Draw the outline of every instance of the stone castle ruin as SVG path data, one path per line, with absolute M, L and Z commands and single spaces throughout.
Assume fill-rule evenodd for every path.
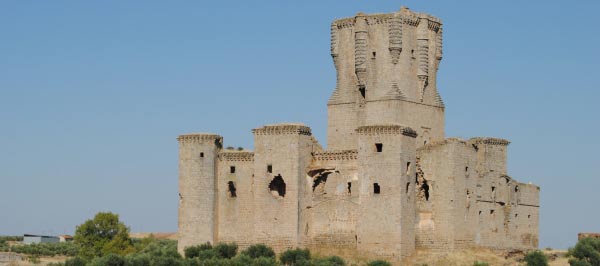
M 254 152 L 223 149 L 223 139 L 219 135 L 204 133 L 179 135 L 179 249 L 207 242 L 235 242 L 242 247 L 263 242 L 279 251 L 295 247 L 306 247 L 321 253 L 351 254 L 368 258 L 374 257 L 398 260 L 410 255 L 416 248 L 435 250 L 450 250 L 477 247 L 500 249 L 529 249 L 538 247 L 539 186 L 519 182 L 507 175 L 506 158 L 509 141 L 497 138 L 483 137 L 468 139 L 444 138 L 444 104 L 438 91 L 436 74 L 442 57 L 442 22 L 437 18 L 403 8 L 396 13 L 367 15 L 360 13 L 353 17 L 336 20 L 331 24 L 331 53 L 337 73 L 337 85 L 328 102 L 327 149 L 323 149 L 311 133 L 311 128 L 301 124 L 273 124 L 254 129 Z

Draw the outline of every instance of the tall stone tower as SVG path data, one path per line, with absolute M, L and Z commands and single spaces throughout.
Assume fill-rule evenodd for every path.
M 328 149 L 337 150 L 357 149 L 357 136 L 355 130 L 361 126 L 389 124 L 401 124 L 413 128 L 418 134 L 417 145 L 421 146 L 433 140 L 444 140 L 444 104 L 437 90 L 436 77 L 437 70 L 442 57 L 442 34 L 441 21 L 433 16 L 413 12 L 406 8 L 402 8 L 398 12 L 390 14 L 381 14 L 367 15 L 360 13 L 354 17 L 336 20 L 331 24 L 331 53 L 337 72 L 337 85 L 328 103 Z
M 192 134 L 182 135 L 177 138 L 179 145 L 179 215 L 178 219 L 179 251 L 183 255 L 183 248 L 187 246 L 197 245 L 208 242 L 214 243 L 216 236 L 216 186 L 215 182 L 217 175 L 216 170 L 218 154 L 222 147 L 222 137 L 216 134 Z

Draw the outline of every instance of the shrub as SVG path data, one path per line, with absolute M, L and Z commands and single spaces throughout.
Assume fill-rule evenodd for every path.
M 568 254 L 572 257 L 569 261 L 570 266 L 600 266 L 600 239 L 584 238 L 579 240 L 575 247 L 569 250 Z
M 287 265 L 296 265 L 296 262 L 301 259 L 308 261 L 310 260 L 310 251 L 307 249 L 301 249 L 297 248 L 295 249 L 287 250 L 280 255 L 280 260 L 282 264 Z
M 383 260 L 374 260 L 376 261 L 372 261 L 367 264 L 369 266 L 390 266 L 392 265 L 388 262 Z
M 184 248 L 184 254 L 185 258 L 197 258 L 199 254 L 199 250 L 198 246 L 189 246 Z
M 246 255 L 253 259 L 261 257 L 274 258 L 275 258 L 275 252 L 269 247 L 263 244 L 257 244 L 255 245 L 249 246 L 246 250 L 242 251 L 242 254 Z
M 527 264 L 525 265 L 530 266 L 548 266 L 548 260 L 545 254 L 539 250 L 536 250 L 531 252 L 527 253 L 524 259 L 525 260 Z
M 184 256 L 187 258 L 194 258 L 199 257 L 201 251 L 211 250 L 213 249 L 212 245 L 208 242 L 207 243 L 196 246 L 189 246 L 185 248 L 184 249 Z
M 230 264 L 232 266 L 243 266 L 250 265 L 252 264 L 254 260 L 249 256 L 245 254 L 241 254 L 231 259 Z
M 278 264 L 275 258 L 269 257 L 261 257 L 254 259 L 251 265 L 252 266 L 278 266 Z
M 476 260 L 473 264 L 473 266 L 489 266 L 489 263 L 477 261 Z
M 109 254 L 101 257 L 97 257 L 93 259 L 90 263 L 89 266 L 125 266 L 125 262 L 124 258 L 116 254 Z
M 238 248 L 237 244 L 233 243 L 231 244 L 221 243 L 217 245 L 214 248 L 217 252 L 221 258 L 231 259 L 237 255 L 237 252 Z
M 214 249 L 211 249 L 207 250 L 201 250 L 198 255 L 198 257 L 201 261 L 203 260 L 214 259 L 212 258 L 216 259 L 220 258 L 220 257 L 219 253 L 215 250 Z
M 341 258 L 337 256 L 333 256 L 329 257 L 316 259 L 313 260 L 312 265 L 317 266 L 344 266 L 346 265 L 345 261 Z
M 65 266 L 84 266 L 86 265 L 86 261 L 83 258 L 79 257 L 72 257 L 74 258 L 67 259 L 65 262 Z

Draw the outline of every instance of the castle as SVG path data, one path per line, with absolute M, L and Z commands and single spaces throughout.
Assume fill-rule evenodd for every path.
M 301 124 L 273 124 L 254 129 L 254 152 L 223 149 L 222 136 L 205 133 L 179 135 L 179 252 L 187 246 L 210 242 L 234 242 L 243 247 L 255 243 L 264 243 L 280 251 L 295 247 L 306 247 L 321 253 L 351 254 L 369 258 L 373 257 L 398 260 L 410 255 L 415 249 L 450 250 L 474 247 L 485 247 L 497 249 L 529 249 L 538 247 L 539 186 L 519 182 L 506 174 L 506 154 L 509 141 L 497 138 L 481 137 L 469 139 L 444 138 L 444 104 L 438 91 L 436 74 L 442 57 L 442 23 L 438 18 L 404 8 L 395 13 L 367 15 L 360 13 L 353 17 L 336 20 L 331 24 L 331 53 L 337 73 L 337 85 L 328 102 L 327 149 L 323 149 L 311 134 L 311 128 Z

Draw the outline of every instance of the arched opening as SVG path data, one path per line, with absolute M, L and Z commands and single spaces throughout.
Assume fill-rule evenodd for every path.
M 233 181 L 229 181 L 228 184 L 228 191 L 229 197 L 233 198 L 237 197 L 236 189 L 235 185 Z
M 276 175 L 270 183 L 269 185 L 269 189 L 273 195 L 277 196 L 284 197 L 286 192 L 286 185 L 281 175 Z

